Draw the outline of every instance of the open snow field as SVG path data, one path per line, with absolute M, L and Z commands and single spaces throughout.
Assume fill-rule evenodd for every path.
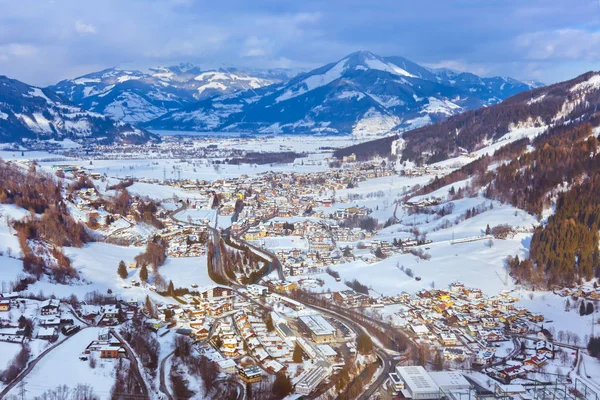
M 175 287 L 190 287 L 190 285 L 195 284 L 201 288 L 212 284 L 212 281 L 208 275 L 207 256 L 203 256 L 200 257 L 167 258 L 165 264 L 158 269 L 166 281 L 172 280 Z
M 374 294 L 392 295 L 404 292 L 413 293 L 426 288 L 431 288 L 433 282 L 435 288 L 444 288 L 454 282 L 459 281 L 470 287 L 481 288 L 487 294 L 495 294 L 512 286 L 510 279 L 506 274 L 503 261 L 507 254 L 522 255 L 526 252 L 523 242 L 527 237 L 520 235 L 516 238 L 511 240 L 495 241 L 493 248 L 488 247 L 486 241 L 478 241 L 452 245 L 450 242 L 432 243 L 428 252 L 432 259 L 425 261 L 411 254 L 404 254 L 394 255 L 384 260 L 372 264 L 359 260 L 349 263 L 337 265 L 330 267 L 340 273 L 342 282 L 335 282 L 335 286 L 330 289 L 339 291 L 343 281 L 355 279 L 370 287 Z M 420 282 L 410 277 L 400 269 L 403 265 L 405 269 L 410 268 L 413 272 L 415 277 L 421 277 Z M 326 286 L 322 289 L 327 290 L 331 281 L 326 279 Z
M 176 218 L 181 221 L 185 222 L 190 221 L 195 224 L 199 224 L 205 222 L 203 221 L 208 221 L 211 226 L 215 226 L 215 223 L 217 215 L 216 210 L 212 209 L 203 209 L 199 208 L 193 209 L 189 208 L 176 214 Z M 225 219 L 228 217 L 221 217 L 218 219 Z
M 21 349 L 21 345 L 18 343 L 14 343 L 4 342 L 0 341 L 0 371 L 5 370 L 8 366 L 12 360 Z
M 256 240 L 250 242 L 258 246 L 277 251 L 282 250 L 299 249 L 307 251 L 309 246 L 307 240 L 299 236 L 284 236 L 280 237 L 267 237 Z
M 51 351 L 38 363 L 27 377 L 27 397 L 31 398 L 42 395 L 45 391 L 54 389 L 60 385 L 66 385 L 72 389 L 78 384 L 87 384 L 91 386 L 96 395 L 103 399 L 109 398 L 111 388 L 114 382 L 114 371 L 117 360 L 110 360 L 98 359 L 96 369 L 91 369 L 87 361 L 80 361 L 79 356 L 85 349 L 91 341 L 96 339 L 101 328 L 91 327 L 82 330 Z M 14 388 L 8 395 L 14 395 L 18 394 L 18 388 Z

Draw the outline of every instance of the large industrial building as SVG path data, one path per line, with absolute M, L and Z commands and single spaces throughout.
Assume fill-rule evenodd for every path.
M 301 326 L 306 332 L 310 333 L 312 338 L 314 342 L 319 343 L 329 343 L 335 341 L 335 328 L 320 315 L 311 315 L 309 316 L 300 316 L 299 321 Z
M 396 372 L 398 376 L 404 383 L 404 387 L 401 391 L 404 397 L 408 399 L 438 399 L 440 395 L 440 389 L 425 369 L 420 366 L 396 366 Z
M 401 392 L 403 397 L 407 399 L 438 399 L 442 397 L 453 399 L 458 399 L 464 396 L 468 397 L 471 393 L 471 386 L 460 372 L 452 371 L 427 372 L 422 366 L 396 366 L 396 372 L 390 374 L 390 382 L 391 386 L 397 393 Z

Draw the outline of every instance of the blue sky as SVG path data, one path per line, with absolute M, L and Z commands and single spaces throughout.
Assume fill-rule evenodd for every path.
M 143 69 L 153 66 L 192 62 L 206 69 L 224 66 L 311 68 L 337 60 L 354 51 L 368 50 L 383 56 L 399 55 L 428 66 L 441 66 L 470 71 L 484 76 L 501 75 L 524 79 L 537 79 L 547 83 L 568 79 L 588 70 L 600 70 L 600 0 L 265 0 L 0 0 L 0 73 L 34 84 L 43 85 L 112 66 Z

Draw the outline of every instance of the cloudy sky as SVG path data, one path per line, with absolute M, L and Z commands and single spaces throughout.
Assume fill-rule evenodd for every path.
M 400 55 L 427 66 L 441 66 L 470 71 L 482 75 L 503 75 L 523 79 L 538 79 L 548 83 L 567 79 L 588 70 L 600 70 L 600 0 L 261 0 L 0 0 L 0 73 L 37 85 L 44 85 L 112 66 L 144 69 L 152 66 L 191 62 L 208 69 L 223 66 L 311 68 L 339 59 L 354 51 L 369 50 L 380 55 Z

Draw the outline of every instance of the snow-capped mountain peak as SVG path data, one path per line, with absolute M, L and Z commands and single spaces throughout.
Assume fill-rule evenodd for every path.
M 283 83 L 237 93 L 231 96 L 212 97 L 149 122 L 147 126 L 157 129 L 178 130 L 213 130 L 279 133 L 350 134 L 383 134 L 393 130 L 401 131 L 425 125 L 470 109 L 491 105 L 521 91 L 530 89 L 529 85 L 515 80 L 499 78 L 482 78 L 470 73 L 438 74 L 402 57 L 382 57 L 367 51 L 358 51 L 337 61 L 297 76 Z M 206 79 L 213 85 L 221 84 L 215 75 L 207 75 Z

